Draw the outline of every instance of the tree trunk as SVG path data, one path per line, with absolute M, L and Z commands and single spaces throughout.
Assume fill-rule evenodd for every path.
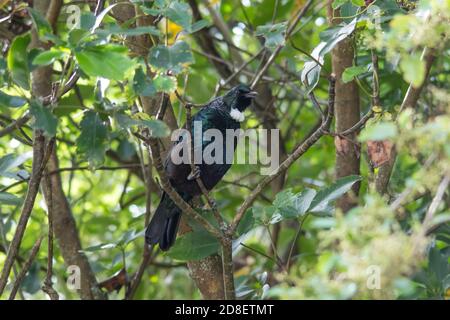
M 350 128 L 360 120 L 360 111 L 359 92 L 355 80 L 345 84 L 342 80 L 342 75 L 345 69 L 353 65 L 354 55 L 354 44 L 352 38 L 346 38 L 337 44 L 332 51 L 332 70 L 336 77 L 335 115 L 336 119 L 335 128 L 335 132 L 341 132 Z M 351 175 L 359 175 L 360 171 L 360 146 L 357 142 L 357 132 L 343 138 L 335 137 L 336 153 L 336 159 L 335 172 L 336 178 L 339 178 Z M 337 202 L 337 207 L 345 212 L 356 205 L 355 196 L 359 193 L 360 183 L 355 183 L 352 188 L 354 194 L 350 193 L 340 198 Z M 331 25 L 335 25 L 341 22 L 341 20 L 332 18 L 340 16 L 340 11 L 331 9 L 331 1 L 328 4 L 328 17 Z
M 48 208 L 51 199 L 54 213 L 53 218 L 54 233 L 66 266 L 76 266 L 80 268 L 80 282 L 81 288 L 77 291 L 82 299 L 101 299 L 105 298 L 97 287 L 97 281 L 94 273 L 85 254 L 81 252 L 82 247 L 77 228 L 71 209 L 63 190 L 60 173 L 51 174 L 50 178 L 52 195 L 47 194 L 46 182 L 43 178 L 43 185 L 44 195 Z M 57 171 L 59 167 L 56 151 L 56 144 L 47 165 L 47 172 Z

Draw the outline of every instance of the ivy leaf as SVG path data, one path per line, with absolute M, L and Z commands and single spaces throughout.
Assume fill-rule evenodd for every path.
M 100 45 L 99 46 L 83 48 L 81 51 L 75 52 L 76 58 L 81 68 L 88 76 L 101 77 L 114 80 L 123 80 L 127 71 L 134 66 L 133 62 L 127 55 L 127 48 L 122 46 L 114 45 Z
M 345 69 L 342 75 L 342 79 L 344 83 L 346 83 L 350 82 L 355 78 L 360 75 L 364 73 L 368 70 L 368 67 L 366 66 L 353 66 Z
M 32 64 L 37 65 L 49 65 L 53 63 L 56 59 L 61 59 L 67 54 L 63 51 L 57 50 L 48 50 L 50 51 L 45 51 L 40 53 L 36 56 L 34 58 L 32 62 Z
M 265 46 L 270 49 L 273 49 L 281 45 L 285 45 L 285 35 L 287 26 L 287 22 L 281 22 L 283 23 L 272 24 L 268 24 L 257 27 L 255 35 L 258 36 L 263 36 L 265 39 Z
M 52 137 L 56 135 L 56 131 L 58 122 L 58 120 L 52 113 L 50 109 L 44 106 L 40 102 L 33 100 L 30 104 L 30 113 L 34 119 L 33 128 L 43 130 L 45 135 Z
M 343 195 L 350 190 L 354 183 L 361 180 L 361 177 L 356 175 L 351 175 L 339 179 L 334 183 L 330 186 L 317 192 L 311 204 L 309 211 L 314 212 L 322 212 L 327 211 L 329 204 L 339 198 Z
M 193 56 L 189 46 L 185 41 L 180 41 L 169 47 L 163 45 L 159 45 L 151 49 L 149 53 L 149 63 L 154 67 L 161 70 L 166 71 L 170 70 L 174 73 L 180 73 L 183 67 L 182 65 L 194 62 Z
M 92 111 L 85 112 L 85 114 L 81 123 L 81 133 L 77 140 L 77 150 L 86 157 L 89 163 L 90 167 L 94 168 L 104 163 L 104 155 L 108 145 L 108 132 L 106 124 L 101 119 L 99 113 Z
M 7 61 L 8 69 L 10 70 L 13 81 L 24 89 L 29 90 L 30 88 L 29 81 L 30 73 L 28 65 L 28 57 L 27 48 L 31 40 L 30 34 L 26 34 L 21 36 L 17 36 L 12 43 L 10 48 L 8 52 Z
M 1 91 L 0 92 L 0 106 L 2 106 L 12 108 L 17 108 L 22 106 L 28 101 L 25 99 L 20 97 L 14 96 L 9 95 Z
M 198 260 L 204 258 L 213 254 L 217 253 L 220 247 L 218 240 L 214 236 L 210 235 L 207 231 L 203 230 L 196 230 L 198 231 L 188 233 L 180 237 L 178 237 L 174 245 L 171 250 L 166 254 L 172 258 L 183 261 Z

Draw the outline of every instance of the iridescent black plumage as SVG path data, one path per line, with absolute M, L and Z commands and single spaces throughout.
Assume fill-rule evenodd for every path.
M 240 129 L 240 123 L 233 118 L 230 114 L 234 108 L 242 113 L 250 104 L 256 93 L 251 91 L 247 85 L 238 85 L 230 90 L 228 93 L 215 99 L 200 109 L 192 118 L 192 122 L 200 121 L 202 124 L 202 133 L 209 129 L 215 129 L 220 130 L 223 136 L 223 150 L 224 160 L 226 156 L 227 150 L 225 135 L 227 129 Z M 170 198 L 166 193 L 163 193 L 160 203 L 146 231 L 146 242 L 152 245 L 159 244 L 161 250 L 168 250 L 173 244 L 175 240 L 179 222 L 181 215 L 181 211 Z M 173 187 L 182 197 L 186 201 L 190 201 L 194 196 L 202 194 L 195 179 L 187 179 L 191 173 L 191 167 L 189 163 L 185 164 L 175 165 L 169 155 L 165 163 L 165 171 Z M 208 190 L 212 189 L 222 178 L 231 166 L 224 161 L 222 163 L 199 164 L 200 176 L 205 186 Z M 208 141 L 202 141 L 202 151 L 210 142 Z M 174 146 L 179 143 L 183 143 L 181 138 Z M 193 128 L 191 134 L 193 138 Z

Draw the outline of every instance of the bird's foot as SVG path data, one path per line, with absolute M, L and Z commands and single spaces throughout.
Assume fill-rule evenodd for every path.
M 213 199 L 208 200 L 210 201 L 210 205 L 209 203 L 210 209 L 214 210 L 217 209 L 217 202 Z
M 192 180 L 196 180 L 194 179 L 200 178 L 201 172 L 199 166 L 194 166 L 193 169 L 189 175 L 188 174 L 187 180 L 191 181 Z

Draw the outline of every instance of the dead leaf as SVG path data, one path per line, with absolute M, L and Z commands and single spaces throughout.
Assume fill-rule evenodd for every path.
M 393 147 L 395 145 L 391 141 L 387 140 L 381 141 L 369 141 L 367 142 L 369 158 L 373 167 L 376 168 L 381 166 L 389 161 L 390 161 Z
M 98 284 L 99 288 L 103 288 L 107 290 L 108 294 L 109 293 L 115 290 L 118 291 L 123 287 L 121 286 L 127 285 L 128 281 L 128 277 L 125 269 L 121 269 L 118 273 L 110 278 L 105 280 L 102 282 Z

